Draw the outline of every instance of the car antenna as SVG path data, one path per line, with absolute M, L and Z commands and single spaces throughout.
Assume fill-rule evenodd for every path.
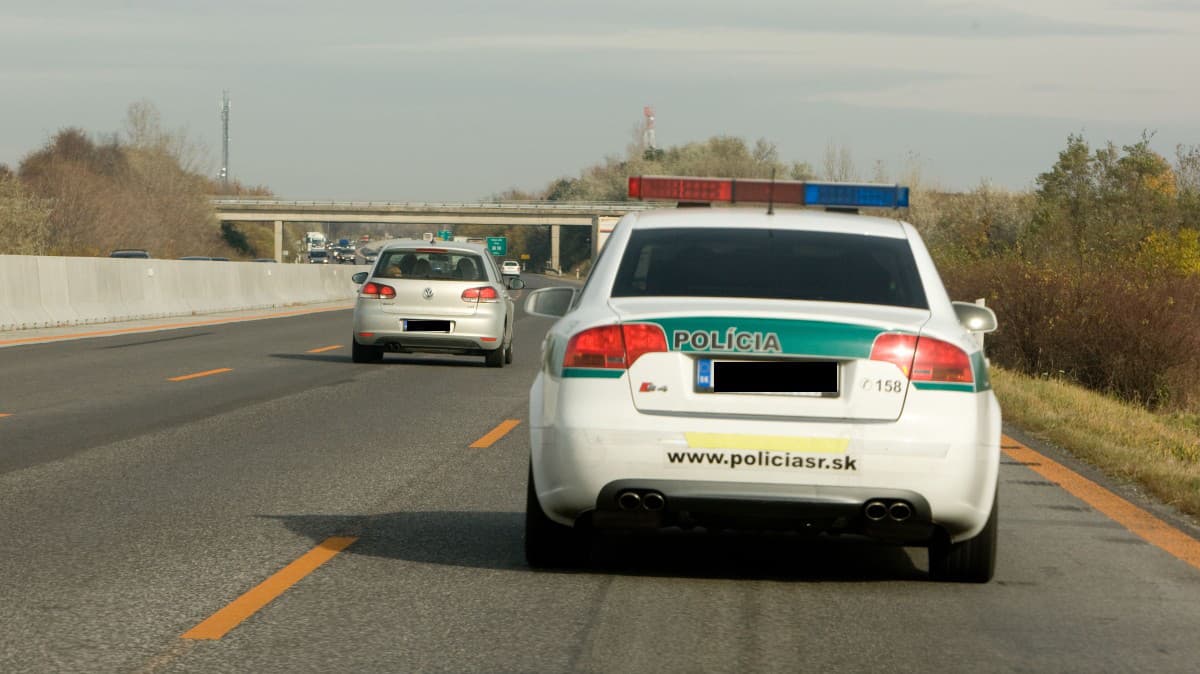
M 774 215 L 773 201 L 774 193 L 776 169 L 772 167 L 771 177 L 771 181 L 769 189 L 769 197 L 767 215 Z

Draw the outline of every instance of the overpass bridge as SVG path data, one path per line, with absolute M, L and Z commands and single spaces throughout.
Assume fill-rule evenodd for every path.
M 212 199 L 218 218 L 223 222 L 273 222 L 275 226 L 275 259 L 282 262 L 282 234 L 284 222 L 390 224 L 421 224 L 436 227 L 447 225 L 551 226 L 551 263 L 556 270 L 560 267 L 559 256 L 560 227 L 565 226 L 587 226 L 591 228 L 592 256 L 596 255 L 619 218 L 629 212 L 653 209 L 662 205 L 642 202 L 552 202 L 548 201 L 502 202 L 363 202 Z

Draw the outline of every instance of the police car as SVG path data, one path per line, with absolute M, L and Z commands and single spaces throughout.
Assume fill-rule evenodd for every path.
M 549 330 L 530 397 L 531 451 L 525 533 L 525 556 L 535 568 L 584 562 L 591 529 L 739 529 L 858 535 L 900 545 L 927 547 L 932 578 L 987 583 L 995 566 L 1001 414 L 991 388 L 980 335 L 996 328 L 996 316 L 986 307 L 951 301 L 916 229 L 896 217 L 858 215 L 858 208 L 907 208 L 907 187 L 640 176 L 629 179 L 631 197 L 688 204 L 735 202 L 739 207 L 669 208 L 627 214 L 616 225 L 583 289 L 540 288 L 525 300 L 528 313 L 560 318 Z M 822 208 L 777 208 L 778 203 Z

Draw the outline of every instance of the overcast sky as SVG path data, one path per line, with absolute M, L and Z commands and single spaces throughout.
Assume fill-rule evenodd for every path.
M 474 200 L 514 187 L 535 190 L 625 148 L 646 104 L 656 107 L 659 146 L 679 144 L 723 134 L 774 141 L 785 161 L 808 161 L 818 167 L 829 143 L 847 147 L 864 175 L 880 160 L 894 173 L 915 162 L 926 180 L 951 188 L 970 188 L 982 180 L 1022 189 L 1050 166 L 1072 132 L 1093 143 L 1133 144 L 1149 129 L 1155 149 L 1172 158 L 1176 144 L 1200 144 L 1200 0 L 908 0 L 900 4 L 874 0 L 639 0 L 510 0 L 506 2 L 243 0 L 0 0 L 0 162 L 14 166 L 60 128 L 74 125 L 99 134 L 119 131 L 129 103 L 147 99 L 159 109 L 165 123 L 206 146 L 214 174 L 220 159 L 219 99 L 226 88 L 232 99 L 230 175 L 248 184 L 266 184 L 282 197 L 301 199 Z

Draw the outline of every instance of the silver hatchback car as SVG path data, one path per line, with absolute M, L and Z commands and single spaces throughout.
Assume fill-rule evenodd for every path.
M 487 248 L 478 244 L 451 242 L 436 244 L 420 240 L 392 240 L 381 246 L 373 270 L 353 275 L 353 280 L 361 285 L 356 303 L 353 324 L 352 358 L 355 363 L 379 362 L 386 351 L 405 353 L 420 352 L 483 356 L 488 367 L 499 367 L 512 362 L 512 334 L 516 308 L 509 291 L 524 288 L 521 278 L 504 279 Z

